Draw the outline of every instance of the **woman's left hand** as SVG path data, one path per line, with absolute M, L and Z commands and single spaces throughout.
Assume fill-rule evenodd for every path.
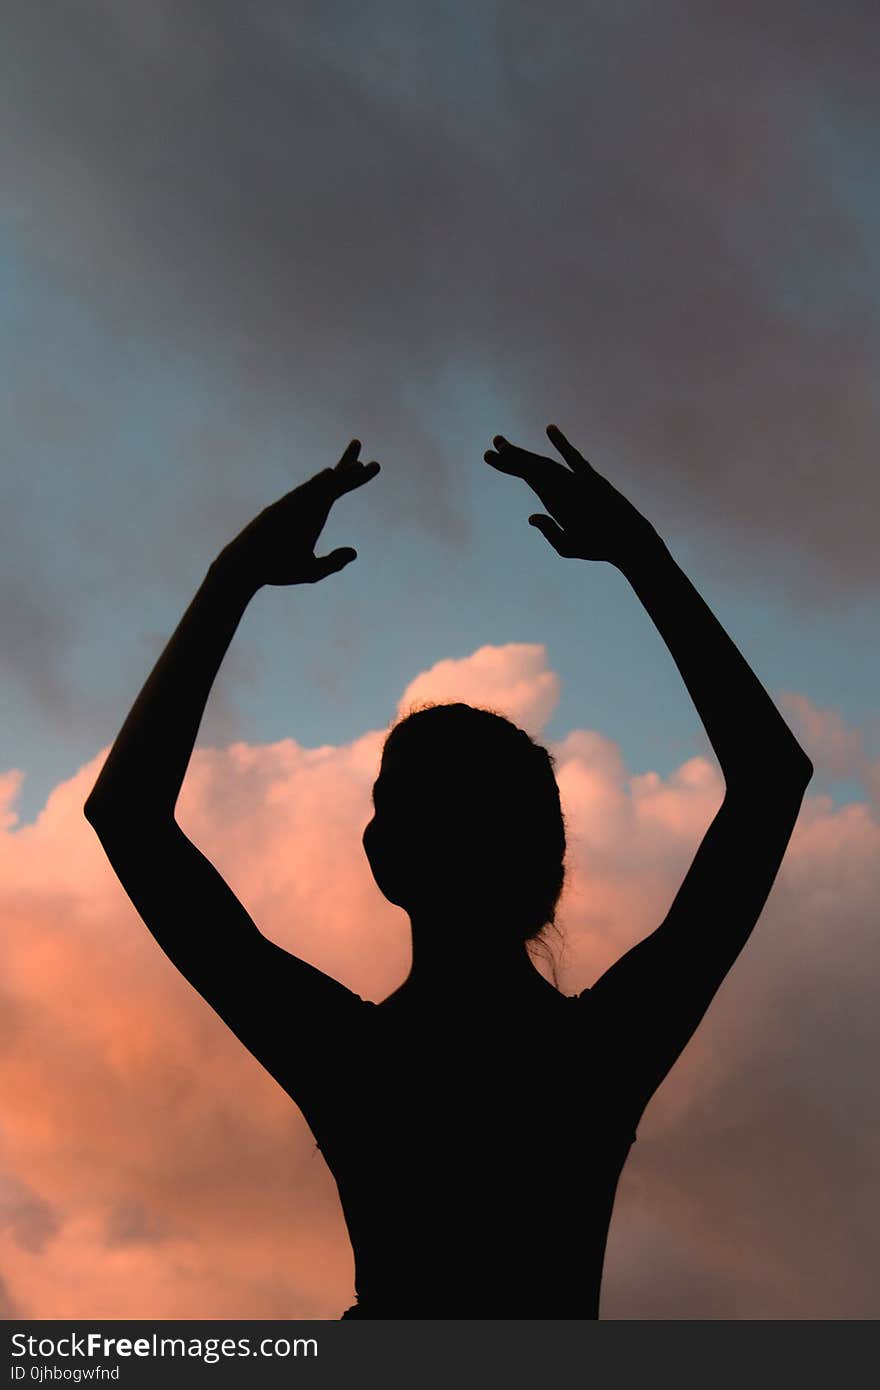
M 358 460 L 361 442 L 353 439 L 334 468 L 326 468 L 261 512 L 226 548 L 224 554 L 243 570 L 254 585 L 292 585 L 316 582 L 339 570 L 356 558 L 357 552 L 351 547 L 338 548 L 325 556 L 315 556 L 314 550 L 333 504 L 339 497 L 365 484 L 381 470 L 376 461 L 365 463 Z

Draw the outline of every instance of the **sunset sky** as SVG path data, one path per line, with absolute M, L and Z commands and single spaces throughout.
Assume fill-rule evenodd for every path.
M 298 1111 L 165 959 L 128 903 L 80 809 L 125 713 L 217 551 L 260 508 L 335 459 L 354 434 L 384 467 L 378 480 L 337 504 L 321 549 L 354 544 L 358 561 L 318 586 L 261 592 L 245 617 L 212 695 L 180 808 L 185 829 L 221 868 L 264 932 L 374 1000 L 387 995 L 408 969 L 406 920 L 375 888 L 359 843 L 384 730 L 410 700 L 460 698 L 505 710 L 553 749 L 572 840 L 559 983 L 574 994 L 661 919 L 721 798 L 721 776 L 677 671 L 625 581 L 611 568 L 561 560 L 527 523 L 534 495 L 481 462 L 495 431 L 541 451 L 552 420 L 649 516 L 794 726 L 818 769 L 767 910 L 696 1037 L 649 1108 L 621 1184 L 607 1255 L 602 1316 L 620 1318 L 877 1317 L 876 1091 L 880 766 L 877 504 L 880 192 L 876 173 L 878 16 L 860 4 L 584 4 L 468 3 L 304 4 L 129 0 L 124 4 L 9 1 L 0 20 L 4 215 L 0 221 L 3 649 L 0 769 L 0 1309 L 28 1317 L 337 1317 L 352 1299 L 352 1263 L 332 1180 Z M 560 1222 L 577 1193 L 538 1197 Z

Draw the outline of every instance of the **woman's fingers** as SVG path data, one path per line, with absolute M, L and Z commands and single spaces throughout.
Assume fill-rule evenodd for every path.
M 522 477 L 531 482 L 535 476 L 546 475 L 547 465 L 556 465 L 554 460 L 511 444 L 504 436 L 496 435 L 493 440 L 494 451 L 484 454 L 485 460 L 501 471 Z M 583 475 L 592 475 L 594 471 L 589 463 L 571 443 L 556 425 L 548 425 L 546 431 L 549 439 L 573 472 Z
M 499 471 L 520 478 L 528 484 L 547 510 L 561 521 L 568 501 L 569 490 L 572 485 L 572 472 L 562 464 L 548 457 L 539 455 L 510 444 L 501 436 L 495 436 L 496 451 L 486 451 L 485 460 Z
M 521 470 L 509 454 L 489 450 L 484 453 L 484 461 L 500 471 L 511 476 L 523 476 Z
M 373 478 L 381 471 L 379 463 L 374 460 L 367 463 L 357 463 L 333 470 L 336 482 L 336 495 L 340 496 L 362 486 Z
M 361 446 L 361 442 L 357 439 L 353 439 L 346 448 L 335 467 L 339 470 L 349 467 L 356 462 Z
M 520 477 L 532 485 L 547 475 L 547 469 L 558 469 L 559 465 L 551 459 L 513 445 L 502 436 L 498 435 L 493 438 L 495 449 L 484 452 L 484 460 L 498 470 L 512 476 Z
M 362 446 L 358 439 L 353 439 L 346 448 L 335 467 L 325 471 L 334 484 L 334 495 L 338 497 L 363 485 L 380 471 L 380 465 L 375 461 L 364 463 L 357 458 Z
M 557 426 L 551 424 L 546 427 L 546 432 L 551 442 L 575 473 L 592 474 L 594 470 L 590 464 L 570 442 Z

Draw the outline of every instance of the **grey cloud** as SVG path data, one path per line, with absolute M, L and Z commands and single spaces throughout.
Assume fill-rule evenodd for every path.
M 26 693 L 39 692 L 39 698 L 48 712 L 57 717 L 67 718 L 72 712 L 62 676 L 62 667 L 69 643 L 69 632 L 63 612 L 47 593 L 44 587 L 10 566 L 2 578 L 0 606 L 0 643 L 5 654 L 4 675 Z M 4 749 L 4 757 L 12 752 Z
M 0 1174 L 0 1228 L 8 1228 L 17 1244 L 23 1249 L 33 1254 L 41 1254 L 60 1226 L 60 1218 L 51 1204 L 17 1179 L 5 1174 Z
M 161 1242 L 170 1233 L 166 1223 L 140 1201 L 136 1198 L 117 1202 L 107 1213 L 105 1227 L 105 1242 L 111 1248 L 134 1243 L 152 1243 Z
M 504 422 L 474 412 L 473 429 L 501 426 L 539 441 L 541 424 L 554 415 L 670 532 L 692 527 L 719 540 L 723 564 L 783 570 L 793 593 L 806 598 L 875 582 L 878 315 L 869 225 L 876 191 L 868 132 L 877 115 L 870 52 L 878 20 L 867 6 L 834 13 L 816 4 L 656 7 L 563 4 L 542 20 L 534 5 L 384 6 L 380 14 L 352 5 L 148 3 L 18 4 L 5 6 L 7 185 L 15 188 L 15 224 L 33 247 L 97 294 L 122 321 L 143 321 L 227 370 L 261 398 L 301 400 L 328 419 L 347 418 L 400 462 L 392 506 L 461 546 L 469 529 L 454 500 L 450 461 L 432 443 L 423 417 L 443 398 L 437 384 L 447 372 L 475 373 L 511 413 Z

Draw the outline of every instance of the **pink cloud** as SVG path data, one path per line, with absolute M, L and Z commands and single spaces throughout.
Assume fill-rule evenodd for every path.
M 534 735 L 539 734 L 555 709 L 559 696 L 559 677 L 546 665 L 546 650 L 542 644 L 511 643 L 498 647 L 486 645 L 465 658 L 440 660 L 409 683 L 398 705 L 398 714 L 405 714 L 411 706 L 427 701 L 442 702 L 460 701 L 492 708 L 505 715 Z
M 166 960 L 125 898 L 81 809 L 103 754 L 54 789 L 36 823 L 17 829 L 13 807 L 22 774 L 0 777 L 0 907 L 4 919 L 0 1072 L 6 1102 L 0 1129 L 0 1253 L 10 1308 L 33 1317 L 336 1317 L 352 1298 L 352 1265 L 335 1186 L 296 1107 Z M 876 1317 L 869 1269 L 878 1127 L 869 1100 L 878 1039 L 873 993 L 878 950 L 875 920 L 880 876 L 880 827 L 870 806 L 809 796 L 764 916 L 696 1037 L 647 1111 L 621 1185 L 608 1253 L 602 1315 L 610 1317 Z M 380 896 L 359 845 L 385 731 L 368 731 L 349 745 L 306 749 L 292 740 L 196 751 L 179 808 L 183 827 L 216 864 L 266 933 L 369 998 L 382 998 L 403 978 L 409 961 L 406 919 Z M 723 794 L 718 770 L 703 757 L 689 759 L 670 778 L 628 769 L 619 748 L 596 731 L 575 730 L 553 746 L 569 834 L 569 875 L 559 914 L 565 940 L 559 980 L 566 993 L 580 989 L 661 919 Z M 501 709 L 537 732 L 553 710 L 559 687 L 541 646 L 491 647 L 433 667 L 409 684 L 399 707 L 425 699 L 463 699 Z
M 821 766 L 833 776 L 844 777 L 857 775 L 865 756 L 861 730 L 849 727 L 837 711 L 818 707 L 802 694 L 786 693 L 780 699 L 787 715 L 798 728 L 800 735 L 808 746 L 810 754 L 816 764 Z
M 846 778 L 861 781 L 876 811 L 880 811 L 880 759 L 869 756 L 864 732 L 860 729 L 849 726 L 836 710 L 818 707 L 803 694 L 786 693 L 781 696 L 780 703 L 818 769 L 833 778 Z

